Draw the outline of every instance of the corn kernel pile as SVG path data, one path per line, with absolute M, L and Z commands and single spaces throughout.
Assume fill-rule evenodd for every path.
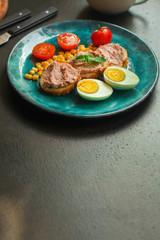
M 29 80 L 37 81 L 42 74 L 44 69 L 45 69 L 54 61 L 55 61 L 63 63 L 68 62 L 66 61 L 74 57 L 74 55 L 78 52 L 76 51 L 81 51 L 86 52 L 92 50 L 96 50 L 96 47 L 92 45 L 90 45 L 87 47 L 86 47 L 83 45 L 79 45 L 77 49 L 72 49 L 69 51 L 59 51 L 57 55 L 55 55 L 51 58 L 45 61 L 39 62 L 37 62 L 33 68 L 28 72 L 30 73 L 26 73 L 24 77 Z

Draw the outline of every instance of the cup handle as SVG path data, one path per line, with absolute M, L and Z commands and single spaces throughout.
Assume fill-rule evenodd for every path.
M 134 6 L 135 5 L 137 5 L 145 2 L 149 0 L 135 0 Z

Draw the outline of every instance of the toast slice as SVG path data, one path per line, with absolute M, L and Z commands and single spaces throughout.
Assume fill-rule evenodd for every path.
M 95 51 L 92 50 L 88 52 L 79 52 L 77 53 L 79 54 L 74 57 L 75 58 L 80 55 L 87 55 L 89 54 L 95 56 L 103 57 L 107 60 L 105 62 L 101 63 L 97 63 L 97 64 L 90 62 L 88 64 L 85 62 L 76 60 L 76 61 L 69 60 L 69 62 L 72 66 L 80 71 L 81 77 L 82 79 L 97 78 L 101 75 L 102 75 L 105 69 L 110 66 L 117 66 L 126 68 L 128 61 L 128 55 L 126 49 L 122 47 L 118 44 L 110 43 L 112 44 L 107 44 L 99 46 Z
M 80 74 L 78 70 L 73 68 L 70 64 L 66 63 L 59 63 L 55 61 L 49 65 L 43 72 L 39 82 L 40 85 L 43 90 L 57 96 L 64 95 L 68 94 L 77 84 L 81 79 L 81 78 Z

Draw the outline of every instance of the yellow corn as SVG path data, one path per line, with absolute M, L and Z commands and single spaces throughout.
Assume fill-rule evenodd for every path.
M 30 70 L 29 72 L 31 75 L 35 74 L 35 71 L 34 70 Z
M 45 69 L 46 68 L 50 65 L 50 63 L 46 61 L 43 61 L 42 63 L 42 67 Z
M 77 50 L 75 49 L 71 49 L 70 52 L 71 54 L 75 55 L 77 52 Z
M 44 71 L 38 71 L 38 75 L 41 76 L 43 72 Z
M 79 45 L 78 48 L 79 51 L 85 51 L 85 49 L 86 49 L 84 45 Z
M 41 66 L 39 66 L 37 67 L 39 71 L 43 71 L 45 69 Z
M 48 63 L 52 63 L 53 61 L 53 59 L 48 59 L 47 61 Z
M 35 74 L 32 76 L 32 80 L 37 81 L 39 77 L 40 76 Z
M 88 45 L 90 46 L 86 47 L 94 51 L 95 50 L 98 48 L 93 45 Z
M 59 55 L 58 54 L 56 61 L 59 62 L 65 62 L 65 58 L 63 56 Z
M 51 58 L 53 58 L 53 60 L 57 60 L 57 55 L 55 55 Z
M 67 62 L 64 57 L 62 58 L 57 58 L 57 60 L 55 61 L 63 63 Z
M 68 60 L 69 59 L 73 58 L 73 56 L 70 52 L 66 52 L 64 55 L 64 58 Z
M 63 51 L 59 51 L 58 54 L 60 55 L 64 55 L 64 52 Z
M 42 65 L 40 64 L 42 63 L 38 62 L 34 65 L 38 68 L 40 66 Z
M 90 51 L 91 49 L 87 47 L 87 49 L 86 47 L 84 51 L 87 52 L 85 51 Z
M 38 68 L 34 67 L 32 67 L 32 71 L 33 70 L 36 72 L 38 72 Z
M 32 75 L 30 74 L 25 74 L 25 78 L 29 80 L 33 79 L 32 78 Z
M 57 58 L 60 59 L 64 58 L 64 56 L 62 55 L 57 55 Z

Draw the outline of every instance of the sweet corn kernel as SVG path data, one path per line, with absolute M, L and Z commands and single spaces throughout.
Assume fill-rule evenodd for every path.
M 56 61 L 59 62 L 65 62 L 65 58 L 62 56 L 57 56 L 57 57 Z
M 67 60 L 72 58 L 74 56 L 69 52 L 68 52 L 64 54 L 64 58 L 67 59 Z
M 41 76 L 43 72 L 44 71 L 38 71 L 38 75 Z
M 40 76 L 35 74 L 32 76 L 32 80 L 37 81 L 39 77 Z
M 34 65 L 38 68 L 40 66 L 42 65 L 40 64 L 42 63 L 38 62 Z
M 84 51 L 85 50 L 85 46 L 83 45 L 79 45 L 78 48 L 79 51 Z
M 54 61 L 55 60 L 57 59 L 57 55 L 56 55 L 52 57 Z
M 64 52 L 63 51 L 59 51 L 58 54 L 60 55 L 64 55 Z
M 32 78 L 32 75 L 30 74 L 25 74 L 25 78 L 29 80 L 33 79 Z
M 93 45 L 88 45 L 90 46 L 86 47 L 92 50 L 96 50 L 97 48 L 97 47 Z
M 30 70 L 29 72 L 31 75 L 35 74 L 35 71 L 34 70 Z
M 45 69 L 41 66 L 39 66 L 37 67 L 39 71 L 43 71 Z
M 68 59 L 74 58 L 72 57 L 75 55 L 71 54 L 69 56 L 68 54 Z
M 44 69 L 48 67 L 50 65 L 49 62 L 45 61 L 44 62 L 43 60 L 42 65 Z
M 61 60 L 62 63 L 66 63 L 67 61 L 64 59 Z
M 33 70 L 36 72 L 38 72 L 38 68 L 34 67 L 32 67 L 32 71 Z
M 87 47 L 86 49 L 85 47 L 85 51 L 90 51 L 91 49 Z
M 60 55 L 59 56 L 58 54 L 57 59 L 64 59 L 64 56 Z
M 45 69 L 51 64 L 44 66 L 44 70 Z
M 66 58 L 67 60 L 73 58 L 74 55 L 70 54 L 68 54 Z
M 52 63 L 53 61 L 53 59 L 48 59 L 47 62 Z
M 63 58 L 65 57 L 62 55 L 57 55 L 57 57 L 58 59 Z
M 77 50 L 75 49 L 71 49 L 70 52 L 71 54 L 75 55 L 77 52 Z

